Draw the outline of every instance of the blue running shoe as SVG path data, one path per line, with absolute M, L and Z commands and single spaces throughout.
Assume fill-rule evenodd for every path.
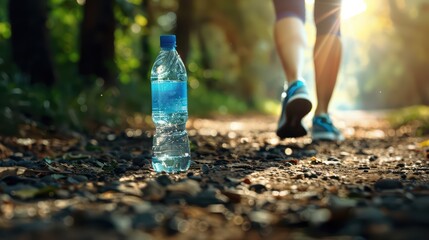
M 307 132 L 306 128 L 302 124 L 302 118 L 306 115 L 311 111 L 312 105 L 304 81 L 298 80 L 291 84 L 288 88 L 282 95 L 282 110 L 277 129 L 276 134 L 282 139 L 287 138 L 300 137 L 305 136 Z
M 328 114 L 320 114 L 322 115 L 314 116 L 313 120 L 312 135 L 312 140 L 315 141 L 335 141 L 339 142 L 344 140 L 344 136 L 341 133 L 333 124 Z

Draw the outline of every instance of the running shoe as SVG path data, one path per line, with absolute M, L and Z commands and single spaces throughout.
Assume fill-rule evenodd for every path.
M 312 105 L 307 90 L 305 83 L 300 80 L 298 80 L 291 84 L 288 88 L 282 95 L 282 110 L 280 118 L 278 124 L 278 128 L 276 131 L 277 136 L 282 139 L 287 138 L 301 137 L 306 135 L 307 131 L 302 123 L 302 119 L 311 111 Z
M 313 120 L 312 135 L 312 140 L 315 141 L 335 141 L 339 142 L 344 140 L 344 136 L 341 133 L 333 124 L 328 114 L 322 114 L 320 115 L 314 116 Z

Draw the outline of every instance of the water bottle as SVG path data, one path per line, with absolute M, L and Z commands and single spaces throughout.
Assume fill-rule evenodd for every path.
M 190 149 L 188 135 L 185 128 L 188 117 L 187 98 L 187 76 L 186 69 L 176 49 L 176 35 L 162 35 L 160 38 L 161 51 L 157 57 L 151 71 L 152 112 L 152 119 L 155 125 L 156 129 L 153 139 L 153 145 L 152 166 L 156 172 L 163 172 L 171 173 L 184 171 L 188 170 L 190 163 Z

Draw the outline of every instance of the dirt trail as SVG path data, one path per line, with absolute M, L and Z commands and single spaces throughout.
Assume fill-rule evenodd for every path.
M 265 116 L 228 117 L 216 119 L 190 119 L 189 124 L 193 163 L 189 172 L 173 175 L 155 174 L 151 169 L 150 162 L 151 130 L 128 129 L 118 133 L 108 130 L 101 131 L 91 138 L 60 139 L 56 138 L 0 138 L 0 153 L 4 156 L 0 161 L 0 230 L 3 239 L 57 239 L 60 233 L 63 239 L 218 239 L 392 239 L 427 239 L 429 231 L 429 160 L 418 143 L 428 139 L 413 137 L 411 126 L 393 130 L 380 113 L 350 112 L 334 115 L 335 122 L 347 137 L 344 143 L 312 143 L 309 137 L 281 141 L 275 136 L 276 118 Z

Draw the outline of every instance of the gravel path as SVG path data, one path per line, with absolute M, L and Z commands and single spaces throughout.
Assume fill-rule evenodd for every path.
M 420 143 L 428 139 L 413 137 L 413 127 L 408 126 L 393 130 L 380 114 L 351 112 L 336 116 L 336 123 L 347 136 L 344 143 L 312 143 L 309 137 L 280 141 L 273 133 L 276 126 L 276 118 L 263 116 L 211 119 L 191 119 L 189 125 L 193 163 L 189 172 L 173 175 L 155 174 L 150 166 L 152 130 L 127 129 L 121 132 L 103 129 L 91 138 L 76 137 L 72 138 L 39 136 L 34 138 L 0 137 L 0 239 L 379 239 L 429 239 L 429 159 Z

